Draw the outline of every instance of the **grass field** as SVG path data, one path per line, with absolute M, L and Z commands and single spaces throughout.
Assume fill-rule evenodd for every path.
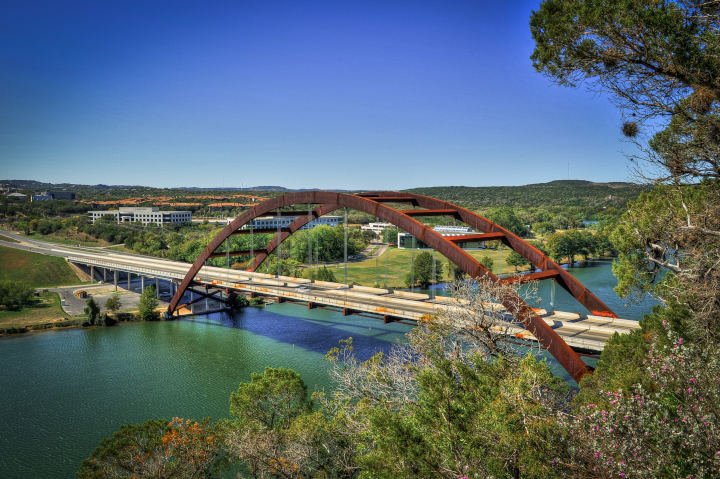
M 37 324 L 41 324 L 64 320 L 69 317 L 61 308 L 59 295 L 56 293 L 41 293 L 36 304 L 32 307 L 25 307 L 18 311 L 0 311 L 0 329 L 11 328 L 24 327 Z
M 88 235 L 82 234 L 69 237 L 61 233 L 57 234 L 42 235 L 37 233 L 26 236 L 32 239 L 71 246 L 75 246 L 77 245 L 89 247 L 104 246 L 108 245 L 108 243 L 104 241 L 95 239 Z
M 388 248 L 384 254 L 379 257 L 357 262 L 348 263 L 348 282 L 369 286 L 377 285 L 391 287 L 405 287 L 405 277 L 410 270 L 410 263 L 413 256 L 427 250 L 418 250 L 414 251 L 406 249 Z M 467 251 L 474 257 L 479 259 L 484 256 L 489 256 L 493 261 L 493 270 L 496 274 L 513 272 L 515 270 L 506 264 L 505 259 L 511 250 L 504 248 L 495 250 L 489 249 Z M 444 281 L 448 279 L 448 260 L 439 253 L 434 252 L 438 269 L 442 268 Z M 340 263 L 327 266 L 334 274 L 338 282 L 344 282 L 344 265 Z
M 33 288 L 77 284 L 81 282 L 63 258 L 43 255 L 6 247 L 0 246 L 0 280 L 6 280 L 24 283 Z

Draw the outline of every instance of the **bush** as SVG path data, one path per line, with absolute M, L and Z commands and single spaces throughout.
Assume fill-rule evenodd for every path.
M 33 304 L 33 300 L 34 290 L 25 284 L 8 281 L 0 281 L 0 307 L 9 310 L 18 310 L 25 306 L 29 306 Z

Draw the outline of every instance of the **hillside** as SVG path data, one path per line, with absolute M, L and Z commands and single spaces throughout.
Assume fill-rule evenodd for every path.
M 480 209 L 499 206 L 508 206 L 524 208 L 541 206 L 552 207 L 562 206 L 567 207 L 601 208 L 606 207 L 623 207 L 628 201 L 637 197 L 646 187 L 642 185 L 621 182 L 601 183 L 579 180 L 559 180 L 546 183 L 512 186 L 473 187 L 461 186 L 445 186 L 414 188 L 405 191 L 432 196 L 475 209 Z

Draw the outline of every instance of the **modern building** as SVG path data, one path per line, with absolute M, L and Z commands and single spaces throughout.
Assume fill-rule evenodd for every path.
M 16 201 L 25 201 L 27 200 L 27 196 L 28 195 L 17 192 L 13 192 L 5 195 L 9 200 Z
M 73 201 L 76 199 L 76 195 L 74 192 L 62 191 L 46 191 L 41 193 L 37 194 L 31 196 L 31 201 L 47 201 L 58 200 Z
M 244 226 L 243 229 L 258 229 L 265 230 L 283 228 L 288 227 L 299 216 L 266 216 L 256 218 L 250 223 Z M 341 216 L 323 216 L 316 219 L 303 226 L 301 229 L 309 229 L 319 225 L 325 225 L 333 227 L 338 226 L 341 222 Z
M 374 222 L 366 225 L 362 225 L 361 228 L 362 231 L 371 231 L 377 235 L 377 236 L 381 236 L 384 230 L 394 226 L 390 223 L 378 222 Z
M 429 247 L 422 242 L 415 239 L 413 235 L 405 232 L 398 232 L 397 239 L 397 248 L 402 249 L 410 248 L 425 249 Z M 473 234 L 474 232 L 470 226 L 436 226 L 432 229 L 444 236 L 459 236 Z M 464 243 L 463 246 L 468 249 L 479 248 L 484 248 L 484 242 L 477 241 L 473 242 Z
M 161 226 L 165 224 L 175 224 L 188 223 L 192 221 L 192 213 L 189 211 L 161 211 L 156 207 L 121 207 L 117 210 L 91 211 L 87 212 L 93 225 L 99 219 L 105 216 L 113 216 L 117 223 L 130 222 L 136 222 L 144 224 L 142 225 L 155 224 Z

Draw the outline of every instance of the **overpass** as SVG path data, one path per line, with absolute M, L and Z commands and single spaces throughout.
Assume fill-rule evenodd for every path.
M 321 307 L 336 308 L 346 315 L 355 314 L 373 315 L 387 322 L 394 321 L 416 322 L 463 307 L 454 298 L 378 288 L 319 281 L 210 266 L 203 266 L 194 278 L 194 288 L 189 289 L 187 305 L 209 298 L 221 300 L 233 292 L 253 296 L 263 296 L 278 302 L 295 302 L 307 304 L 308 308 Z M 171 294 L 175 294 L 179 283 L 186 277 L 191 266 L 187 263 L 146 256 L 114 251 L 108 248 L 78 247 L 61 245 L 30 239 L 10 232 L 0 231 L 2 235 L 15 239 L 17 243 L 0 241 L 1 245 L 64 258 L 71 263 L 86 266 L 94 277 L 103 277 L 105 281 L 122 286 L 117 273 L 125 273 L 128 283 L 133 274 L 140 279 L 144 288 L 145 281 L 168 281 L 172 286 Z M 614 333 L 624 334 L 640 328 L 637 321 L 597 315 L 583 315 L 572 312 L 537 310 L 534 312 L 570 346 L 583 352 L 599 352 Z M 509 334 L 522 339 L 535 340 L 533 334 L 525 328 L 513 325 L 503 329 Z M 504 306 L 497 304 L 493 308 L 504 312 Z M 191 312 L 185 308 L 183 314 Z

